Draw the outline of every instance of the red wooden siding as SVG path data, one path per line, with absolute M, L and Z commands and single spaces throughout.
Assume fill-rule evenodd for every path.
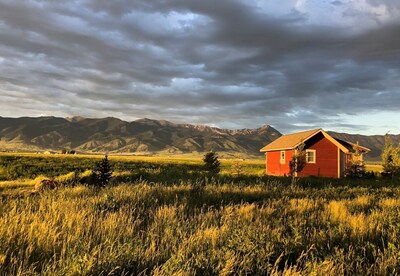
M 285 164 L 281 164 L 280 161 L 280 155 L 281 151 L 279 150 L 277 151 L 271 151 L 266 153 L 266 170 L 268 175 L 280 176 L 289 175 L 290 170 L 289 165 L 289 163 L 292 157 L 292 150 L 286 150 L 285 157 Z
M 325 138 L 321 132 L 310 139 L 306 141 L 306 148 L 316 150 L 316 164 L 309 163 L 308 162 L 304 169 L 299 173 L 299 176 L 318 176 L 338 178 L 338 151 L 338 147 L 326 138 Z

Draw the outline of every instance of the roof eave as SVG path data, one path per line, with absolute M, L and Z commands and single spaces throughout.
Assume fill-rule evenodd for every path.
M 291 147 L 287 147 L 289 148 L 282 148 L 268 149 L 264 149 L 264 148 L 259 151 L 261 152 L 266 152 L 275 151 L 288 150 L 292 150 L 295 148 Z
M 369 153 L 371 150 L 371 149 L 363 147 L 359 146 L 360 147 L 361 147 L 361 151 L 362 149 L 365 153 Z

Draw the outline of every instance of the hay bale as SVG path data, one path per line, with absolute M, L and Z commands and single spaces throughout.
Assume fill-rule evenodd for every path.
M 43 179 L 35 184 L 35 190 L 37 191 L 52 190 L 56 188 L 59 184 L 59 182 L 54 179 Z

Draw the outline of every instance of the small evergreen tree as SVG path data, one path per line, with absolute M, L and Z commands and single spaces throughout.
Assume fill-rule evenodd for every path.
M 217 175 L 220 171 L 220 161 L 218 160 L 218 156 L 216 152 L 210 151 L 204 155 L 203 161 L 204 163 L 204 169 L 211 175 Z
M 104 187 L 108 185 L 111 179 L 112 175 L 112 169 L 107 156 L 106 154 L 105 157 L 99 162 L 97 164 L 92 176 L 93 178 L 93 182 L 94 186 L 100 187 Z

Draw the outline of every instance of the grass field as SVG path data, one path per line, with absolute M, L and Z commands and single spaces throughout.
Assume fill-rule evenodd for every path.
M 365 180 L 306 178 L 294 182 L 289 178 L 262 177 L 264 160 L 242 160 L 243 174 L 235 175 L 236 160 L 222 160 L 224 174 L 214 179 L 205 178 L 201 173 L 201 159 L 176 159 L 141 157 L 111 157 L 115 171 L 112 186 L 102 189 L 95 189 L 83 185 L 63 186 L 51 191 L 33 192 L 33 186 L 44 177 L 39 174 L 55 177 L 61 182 L 68 180 L 77 170 L 82 178 L 97 159 L 90 156 L 56 157 L 9 155 L 1 155 L 0 171 L 4 180 L 0 184 L 0 275 L 214 275 L 250 274 L 255 275 L 379 275 L 400 274 L 400 182 L 377 178 Z M 33 177 L 16 177 L 14 166 L 27 169 Z

